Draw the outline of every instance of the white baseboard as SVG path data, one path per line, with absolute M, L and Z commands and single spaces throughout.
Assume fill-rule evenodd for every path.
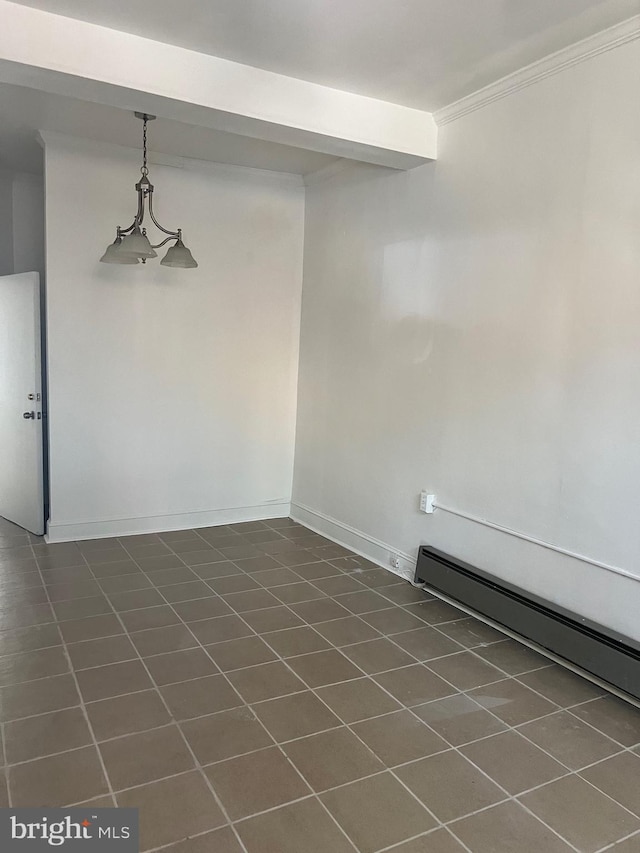
M 47 527 L 46 542 L 52 543 L 179 530 L 213 526 L 274 518 L 286 518 L 290 514 L 290 502 L 274 502 L 255 506 L 236 507 L 227 509 L 211 510 L 155 516 L 58 523 L 50 521 Z
M 395 574 L 408 580 L 413 581 L 417 556 L 399 551 L 392 546 L 374 538 L 329 516 L 298 503 L 292 502 L 290 512 L 291 518 L 323 536 L 353 551 Z M 399 561 L 399 567 L 395 568 L 390 565 L 391 557 L 397 557 Z

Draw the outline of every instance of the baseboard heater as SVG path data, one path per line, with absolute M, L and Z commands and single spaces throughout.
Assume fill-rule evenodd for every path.
M 430 547 L 422 546 L 419 551 L 415 574 L 415 581 L 426 585 L 531 641 L 635 698 L 640 700 L 640 644 L 494 577 L 483 571 Z

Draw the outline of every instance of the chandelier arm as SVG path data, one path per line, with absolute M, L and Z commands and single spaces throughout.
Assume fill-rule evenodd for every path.
M 165 228 L 159 223 L 155 217 L 153 210 L 153 206 L 152 201 L 153 196 L 151 192 L 148 198 L 149 200 L 148 205 L 150 218 L 159 230 L 173 238 L 179 239 L 181 235 L 181 228 L 176 231 L 172 231 Z
M 164 240 L 157 244 L 152 244 L 152 249 L 156 249 L 161 247 L 171 240 L 176 239 L 174 235 L 173 235 L 166 237 Z

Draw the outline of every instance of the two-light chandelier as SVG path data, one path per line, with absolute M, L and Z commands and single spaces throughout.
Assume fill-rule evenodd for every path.
M 190 251 L 183 243 L 181 228 L 174 231 L 164 228 L 157 220 L 153 211 L 153 197 L 154 187 L 149 180 L 147 162 L 147 121 L 155 120 L 155 116 L 144 113 L 136 112 L 135 116 L 143 121 L 143 163 L 140 170 L 142 177 L 135 186 L 138 196 L 138 208 L 133 223 L 127 228 L 117 227 L 116 239 L 107 249 L 100 259 L 101 262 L 115 264 L 136 264 L 140 261 L 145 264 L 147 259 L 157 257 L 156 250 L 172 240 L 177 240 L 169 249 L 160 263 L 165 266 L 177 268 L 194 268 L 198 266 Z M 147 236 L 143 222 L 146 211 L 148 207 L 149 217 L 158 229 L 168 236 L 158 244 L 152 245 Z

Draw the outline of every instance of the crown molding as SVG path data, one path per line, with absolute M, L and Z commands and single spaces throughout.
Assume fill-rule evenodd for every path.
M 640 14 L 549 55 L 434 112 L 433 116 L 438 126 L 445 125 L 498 100 L 600 54 L 604 53 L 640 38 Z

